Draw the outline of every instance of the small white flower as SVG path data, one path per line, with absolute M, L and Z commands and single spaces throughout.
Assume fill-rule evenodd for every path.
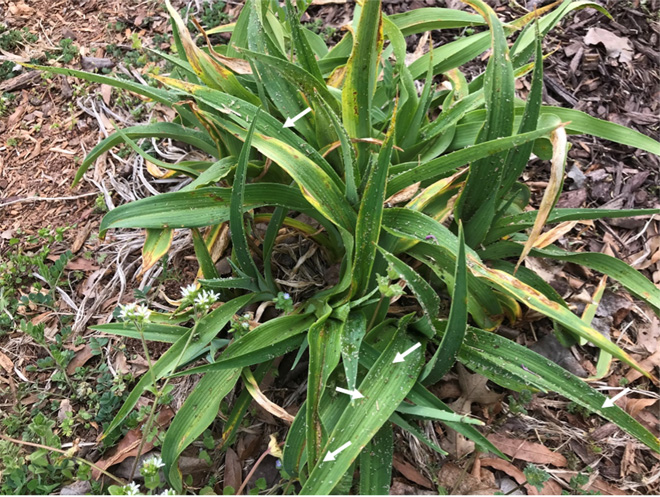
M 197 290 L 197 288 L 195 284 L 191 284 L 185 287 L 181 287 L 181 291 L 182 299 L 187 299 L 192 297 L 196 294 Z
M 213 303 L 219 298 L 219 295 L 212 291 L 202 290 L 202 292 L 198 294 L 194 301 L 196 307 L 202 310 L 206 310 L 210 308 Z
M 134 313 L 137 320 L 142 322 L 147 321 L 148 321 L 150 316 L 152 312 L 146 305 L 140 305 L 135 308 L 135 309 Z
M 159 495 L 169 496 L 173 495 L 177 495 L 176 491 L 173 489 L 166 489 Z
M 134 316 L 134 312 L 136 307 L 136 303 L 131 303 L 129 304 L 123 305 L 121 304 L 119 305 L 120 309 L 119 317 L 124 320 L 128 319 L 132 319 Z
M 249 320 L 251 318 L 251 314 L 250 313 L 246 313 L 242 316 L 243 318 L 244 319 Z
M 148 465 L 157 469 L 162 467 L 165 465 L 160 456 L 155 456 L 150 459 L 144 462 L 145 467 L 146 466 Z
M 249 328 L 249 324 L 248 322 L 245 322 L 241 323 L 241 325 L 244 329 L 248 329 Z
M 140 490 L 139 485 L 134 482 L 131 482 L 123 487 L 123 488 L 126 493 L 125 495 L 139 495 L 141 494 Z

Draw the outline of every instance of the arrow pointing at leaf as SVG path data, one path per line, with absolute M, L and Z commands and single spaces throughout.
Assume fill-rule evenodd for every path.
M 602 407 L 605 408 L 613 407 L 615 404 L 615 402 L 630 392 L 630 388 L 626 388 L 623 390 L 618 394 L 611 398 L 607 398 L 604 402 Z
M 346 394 L 350 395 L 352 400 L 355 400 L 360 398 L 364 398 L 364 397 L 357 389 L 351 390 L 345 389 L 340 387 L 336 387 L 336 391 Z
M 421 345 L 420 341 L 402 353 L 397 353 L 395 358 L 392 363 L 398 363 L 403 362 L 405 361 L 405 357 L 421 346 Z
M 311 111 L 311 110 L 310 106 L 292 118 L 288 117 L 283 125 L 284 129 L 285 128 L 293 127 L 297 121 Z
M 326 455 L 323 460 L 325 462 L 329 461 L 333 461 L 335 460 L 337 455 L 351 445 L 351 444 L 350 440 L 343 445 L 333 452 L 334 451 L 329 451 Z

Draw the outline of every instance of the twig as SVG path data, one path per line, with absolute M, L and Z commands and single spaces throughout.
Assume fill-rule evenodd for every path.
M 18 203 L 26 202 L 49 201 L 60 201 L 73 200 L 94 195 L 98 195 L 98 192 L 91 192 L 75 196 L 61 197 L 31 197 L 20 199 L 15 200 L 0 204 L 0 207 L 4 207 L 10 205 Z

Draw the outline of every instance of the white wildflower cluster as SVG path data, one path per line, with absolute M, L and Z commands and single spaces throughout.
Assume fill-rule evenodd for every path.
M 120 310 L 119 317 L 124 320 L 137 322 L 142 323 L 148 322 L 152 312 L 146 305 L 138 305 L 134 303 L 123 305 L 119 305 Z
M 181 288 L 182 301 L 187 301 L 192 302 L 195 297 L 196 297 L 197 293 L 197 287 L 194 283 L 189 285 Z
M 122 490 L 125 492 L 124 495 L 141 495 L 141 493 L 139 485 L 134 482 L 132 482 L 122 487 Z
M 194 304 L 197 310 L 203 312 L 208 310 L 218 299 L 221 296 L 212 291 L 203 290 L 194 298 Z
M 160 456 L 154 456 L 144 462 L 141 471 L 142 475 L 146 477 L 157 474 L 160 468 L 164 466 L 164 462 Z

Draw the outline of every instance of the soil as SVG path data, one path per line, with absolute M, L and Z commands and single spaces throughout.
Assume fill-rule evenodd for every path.
M 134 157 L 107 153 L 76 188 L 70 186 L 83 157 L 112 128 L 110 118 L 123 126 L 150 116 L 130 114 L 136 102 L 127 102 L 98 85 L 84 85 L 72 78 L 38 76 L 0 81 L 0 91 L 13 98 L 0 119 L 0 259 L 10 251 L 10 240 L 22 234 L 33 234 L 45 227 L 69 227 L 62 243 L 53 247 L 53 255 L 72 249 L 77 256 L 68 268 L 83 273 L 72 294 L 77 310 L 75 333 L 88 336 L 87 324 L 107 321 L 116 303 L 130 301 L 134 288 L 158 287 L 159 297 L 176 295 L 179 286 L 192 282 L 196 273 L 188 235 L 178 234 L 167 267 L 156 267 L 138 280 L 142 233 L 117 230 L 101 242 L 96 234 L 105 209 L 170 187 L 164 181 L 150 187 L 135 167 Z M 589 8 L 568 16 L 546 39 L 545 103 L 583 110 L 593 116 L 627 126 L 660 140 L 660 0 L 605 1 L 612 20 Z M 170 31 L 166 14 L 156 1 L 132 2 L 116 0 L 0 1 L 0 17 L 9 29 L 26 28 L 39 39 L 2 55 L 0 60 L 27 61 L 49 52 L 59 53 L 59 41 L 71 37 L 81 53 L 67 66 L 80 69 L 82 57 L 109 58 L 116 70 L 138 75 L 154 65 L 152 61 L 142 68 L 124 67 L 121 55 L 132 53 L 135 33 L 144 47 L 168 48 L 158 37 Z M 574 455 L 564 468 L 552 470 L 555 481 L 569 482 L 574 469 L 590 464 L 597 469 L 590 482 L 601 492 L 659 493 L 660 458 L 620 435 L 610 424 L 571 411 L 562 399 L 546 397 L 533 400 L 528 417 L 497 417 L 501 400 L 471 408 L 492 424 L 487 428 L 514 441 L 538 442 L 533 430 L 543 433 L 546 444 Z M 571 207 L 660 208 L 660 157 L 595 138 L 572 137 L 568 178 L 558 206 Z M 610 220 L 572 229 L 564 243 L 587 250 L 610 253 L 635 264 L 656 284 L 660 284 L 659 221 L 634 219 L 622 221 Z M 419 465 L 427 458 L 438 465 L 442 460 L 424 450 L 415 439 L 398 434 L 394 494 L 427 494 L 431 477 L 450 490 L 466 483 L 451 476 L 450 466 L 435 474 Z M 630 335 L 620 330 L 628 323 L 649 319 L 650 314 L 630 300 L 612 293 L 611 311 L 601 319 L 620 325 L 613 334 L 641 360 L 650 355 L 652 345 L 640 347 L 644 325 L 633 325 Z M 472 459 L 457 462 L 475 481 L 463 491 L 474 494 L 485 489 L 478 486 L 493 479 L 489 489 L 504 488 L 503 481 L 516 481 L 524 464 L 503 465 Z M 569 266 L 544 269 L 555 273 L 558 286 L 589 298 L 598 282 L 597 275 Z M 321 19 L 324 27 L 342 28 L 351 18 L 352 5 L 338 1 L 311 6 L 304 20 Z M 384 0 L 384 10 L 390 14 L 427 6 L 467 7 L 457 0 Z M 524 14 L 521 8 L 550 2 L 490 0 L 503 19 Z M 538 199 L 548 175 L 547 164 L 539 161 L 524 176 Z M 279 366 L 286 381 L 282 400 L 304 381 L 304 363 L 294 370 Z M 238 450 L 240 462 L 253 461 L 265 449 L 249 437 L 241 437 Z M 18 331 L 0 338 L 0 348 L 20 365 L 33 359 L 20 360 Z M 658 435 L 657 410 L 633 405 L 639 420 Z M 459 376 L 435 387 L 439 397 L 450 400 L 460 397 Z M 630 371 L 618 364 L 606 383 L 615 388 Z M 267 413 L 258 412 L 269 433 L 279 423 Z M 241 2 L 228 2 L 225 11 L 229 18 L 237 16 Z M 436 44 L 449 40 L 461 30 L 452 30 L 433 38 Z M 147 111 L 163 120 L 169 116 L 166 110 L 155 107 Z M 588 369 L 594 359 L 583 354 L 575 361 Z M 470 75 L 484 68 L 473 65 L 463 69 Z M 139 353 L 139 343 L 128 340 L 130 350 Z M 175 8 L 201 3 L 178 1 Z M 416 49 L 417 38 L 409 39 L 410 49 Z

